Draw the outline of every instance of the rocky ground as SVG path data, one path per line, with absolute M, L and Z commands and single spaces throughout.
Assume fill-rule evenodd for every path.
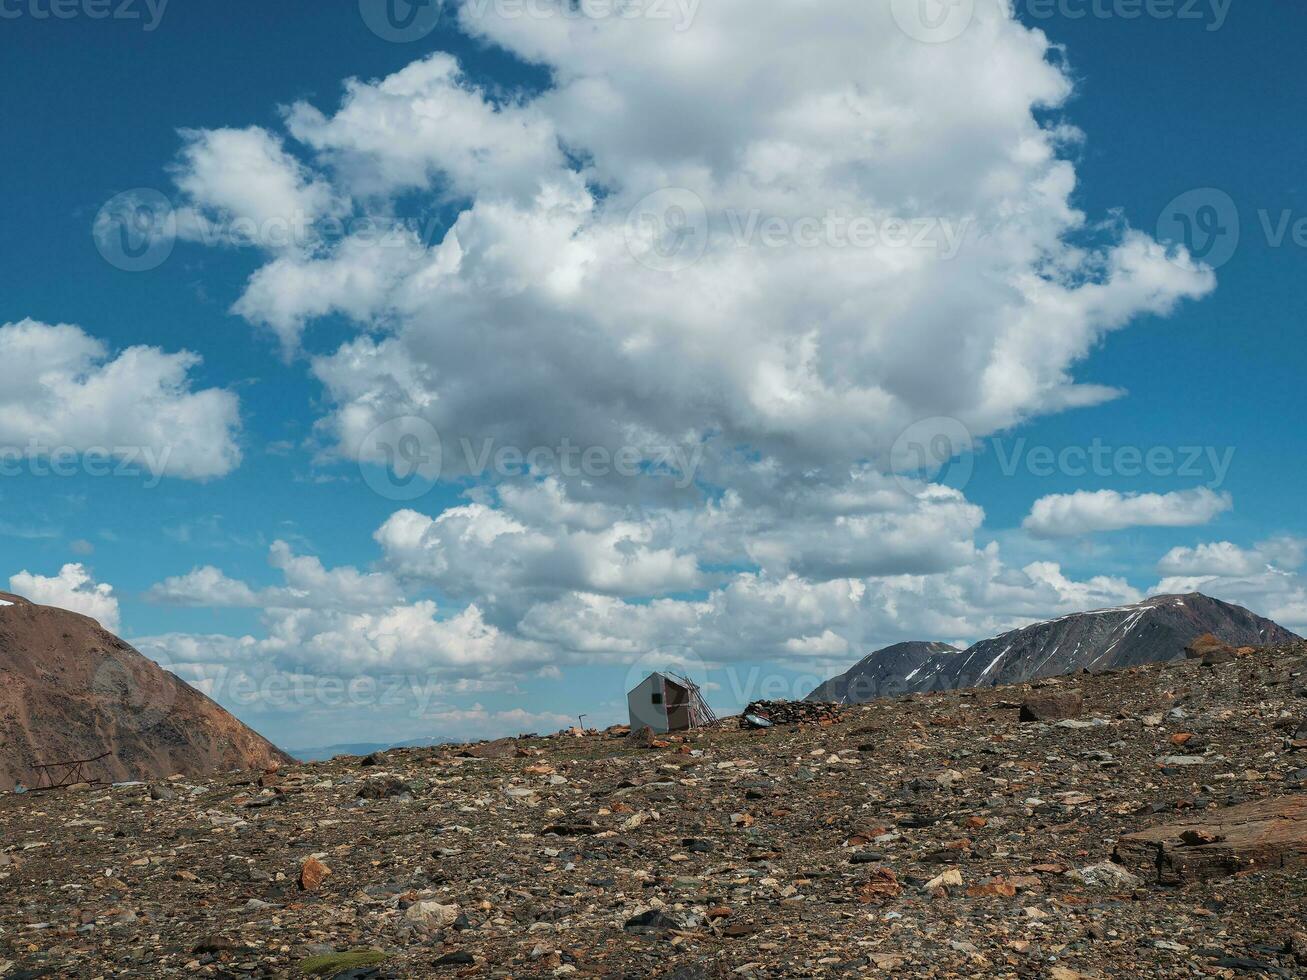
M 1307 792 L 1307 649 L 1300 645 L 1205 667 L 1194 661 L 1026 686 L 926 695 L 850 708 L 837 722 L 744 731 L 731 722 L 681 739 L 624 738 L 620 732 L 574 734 L 348 758 L 276 772 L 0 798 L 0 977 L 316 976 L 681 977 L 933 976 L 1088 977 L 1307 976 L 1307 826 L 1292 816 L 1234 831 L 1214 819 L 1226 807 L 1289 813 Z M 1174 848 L 1227 848 L 1220 860 L 1139 863 L 1145 840 L 1121 851 L 1130 868 L 1111 862 L 1121 838 L 1176 821 Z M 1020 721 L 1021 705 L 1035 695 L 1044 721 Z M 1077 718 L 1052 720 L 1073 702 L 1084 697 Z

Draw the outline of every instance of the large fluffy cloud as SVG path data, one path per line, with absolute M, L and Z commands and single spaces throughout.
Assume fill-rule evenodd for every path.
M 1055 564 L 1004 565 L 996 546 L 976 542 L 985 514 L 958 491 L 921 481 L 920 469 L 942 435 L 979 438 L 1035 417 L 1119 397 L 1108 379 L 1078 379 L 1078 366 L 1096 344 L 1140 315 L 1163 315 L 1214 288 L 1212 272 L 1128 225 L 1078 212 L 1071 147 L 1084 137 L 1060 115 L 1074 87 L 1049 39 L 1019 23 L 1005 0 L 977 0 L 973 26 L 949 45 L 922 44 L 897 28 L 887 3 L 719 0 L 701 6 L 689 30 L 651 18 L 588 17 L 565 0 L 544 1 L 530 17 L 505 18 L 471 1 L 457 5 L 463 31 L 541 69 L 539 88 L 509 91 L 437 52 L 384 79 L 350 79 L 338 104 L 301 102 L 285 110 L 285 136 L 234 131 L 188 134 L 177 180 L 195 200 L 220 204 L 200 152 L 237 141 L 260 196 L 222 206 L 270 214 L 292 206 L 368 218 L 391 234 L 315 237 L 308 248 L 270 249 L 234 309 L 291 348 L 306 347 L 327 408 L 317 431 L 333 454 L 378 464 L 398 450 L 372 434 L 401 416 L 405 435 L 435 430 L 420 455 L 441 458 L 445 479 L 472 478 L 468 503 L 436 513 L 400 508 L 375 534 L 389 584 L 441 597 L 350 608 L 242 588 L 210 567 L 159 586 L 158 598 L 265 606 L 267 635 L 241 647 L 292 661 L 375 667 L 426 662 L 457 675 L 694 647 L 707 659 L 831 659 L 899 638 L 974 638 L 1033 618 L 1140 597 L 1121 579 L 1072 580 Z M 1159 508 L 1219 511 L 1225 501 L 1040 501 L 1035 530 L 1156 523 Z M 637 461 L 633 472 L 560 464 L 562 446 Z M 358 335 L 321 350 L 313 321 L 337 315 L 354 324 Z M 540 461 L 526 473 L 476 465 L 504 448 Z M 415 213 L 449 217 L 431 236 L 401 220 Z
M 74 325 L 51 325 L 29 320 L 0 325 L 0 452 L 40 457 L 58 453 L 94 451 L 100 457 L 115 457 L 142 472 L 193 479 L 221 478 L 237 466 L 242 456 L 236 441 L 239 428 L 239 405 L 235 394 L 217 389 L 194 390 L 190 373 L 199 363 L 199 357 L 189 352 L 167 353 L 157 347 L 135 346 L 113 355 L 105 344 Z
M 941 573 L 967 565 L 978 559 L 973 537 L 983 521 L 983 511 L 946 487 L 924 487 L 915 495 L 894 483 L 864 474 L 843 496 L 799 491 L 752 505 L 735 489 L 703 507 L 635 506 L 572 499 L 558 480 L 501 486 L 496 494 L 431 517 L 414 510 L 397 511 L 375 534 L 390 567 L 399 574 L 452 595 L 484 601 L 490 609 L 521 615 L 531 603 L 575 593 L 635 599 L 704 590 L 731 578 L 715 568 L 754 566 L 771 579 L 798 576 L 811 584 L 886 575 Z
M 118 601 L 110 584 L 95 582 L 88 570 L 81 564 L 70 563 L 63 566 L 56 576 L 44 576 L 24 571 L 12 575 L 9 580 L 10 591 L 38 604 L 56 607 L 79 613 L 95 619 L 108 631 L 117 632 L 120 625 Z
M 372 332 L 314 363 L 336 407 L 327 424 L 346 454 L 358 454 L 369 430 L 396 415 L 422 415 L 445 435 L 487 436 L 526 449 L 567 438 L 582 445 L 706 443 L 723 459 L 743 446 L 793 472 L 818 470 L 835 483 L 861 461 L 885 459 L 896 436 L 919 418 L 955 416 L 977 437 L 1035 415 L 1104 400 L 1117 392 L 1073 379 L 1072 368 L 1105 333 L 1212 288 L 1211 273 L 1127 227 L 1093 225 L 1071 205 L 1076 173 L 1061 151 L 1078 133 L 1050 117 L 1073 90 L 1043 34 L 1023 27 L 1001 0 L 980 0 L 973 27 L 949 45 L 922 45 L 896 28 L 887 5 L 844 0 L 822 5 L 721 0 L 698 10 L 691 29 L 650 18 L 588 18 L 558 2 L 558 14 L 507 19 L 471 2 L 459 8 L 463 29 L 547 70 L 552 82 L 539 92 L 508 94 L 466 76 L 450 54 L 437 53 L 385 79 L 350 81 L 338 108 L 297 104 L 287 110 L 286 127 L 319 168 L 311 177 L 280 158 L 281 147 L 238 130 L 190 134 L 179 181 L 208 189 L 198 150 L 240 137 L 257 145 L 261 189 L 281 186 L 289 204 L 327 180 L 361 212 L 387 222 L 416 199 L 438 210 L 453 202 L 459 216 L 439 242 L 401 236 L 387 245 L 350 236 L 328 248 L 277 257 L 255 275 L 236 309 L 293 344 L 308 320 L 341 312 Z

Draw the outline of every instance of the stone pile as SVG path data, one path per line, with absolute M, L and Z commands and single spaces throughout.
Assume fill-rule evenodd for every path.
M 846 706 L 830 703 L 802 701 L 775 701 L 761 700 L 750 703 L 746 708 L 741 718 L 741 728 L 754 727 L 747 721 L 749 715 L 764 719 L 772 725 L 809 725 L 832 724 L 840 720 L 848 712 Z

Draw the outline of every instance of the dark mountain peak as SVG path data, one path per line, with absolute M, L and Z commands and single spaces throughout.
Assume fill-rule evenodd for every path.
M 806 700 L 853 703 L 884 695 L 881 691 L 893 683 L 893 678 L 912 678 L 918 676 L 923 666 L 932 661 L 958 655 L 961 650 L 946 643 L 934 641 L 906 641 L 880 649 L 868 655 L 843 674 L 824 683 L 810 694 Z M 869 689 L 878 693 L 866 694 Z
M 960 648 L 953 647 L 949 644 L 932 641 L 913 640 L 901 642 L 876 650 L 859 662 L 860 665 L 893 658 L 919 655 L 923 654 L 927 655 L 950 652 L 959 652 Z
M 960 652 L 944 644 L 903 644 L 873 653 L 842 675 L 824 683 L 810 695 L 810 699 L 856 702 L 914 692 L 1010 684 L 1086 670 L 1095 671 L 1184 658 L 1186 646 L 1195 638 L 1208 633 L 1233 646 L 1267 646 L 1292 643 L 1298 636 L 1242 607 L 1198 593 L 1153 596 L 1136 603 L 1081 612 L 1023 626 L 978 643 Z

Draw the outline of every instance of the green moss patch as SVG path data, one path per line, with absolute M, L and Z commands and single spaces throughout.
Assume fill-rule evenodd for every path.
M 329 977 L 353 969 L 382 964 L 389 958 L 389 954 L 375 949 L 363 949 L 310 957 L 300 961 L 299 968 L 302 973 L 313 976 Z

